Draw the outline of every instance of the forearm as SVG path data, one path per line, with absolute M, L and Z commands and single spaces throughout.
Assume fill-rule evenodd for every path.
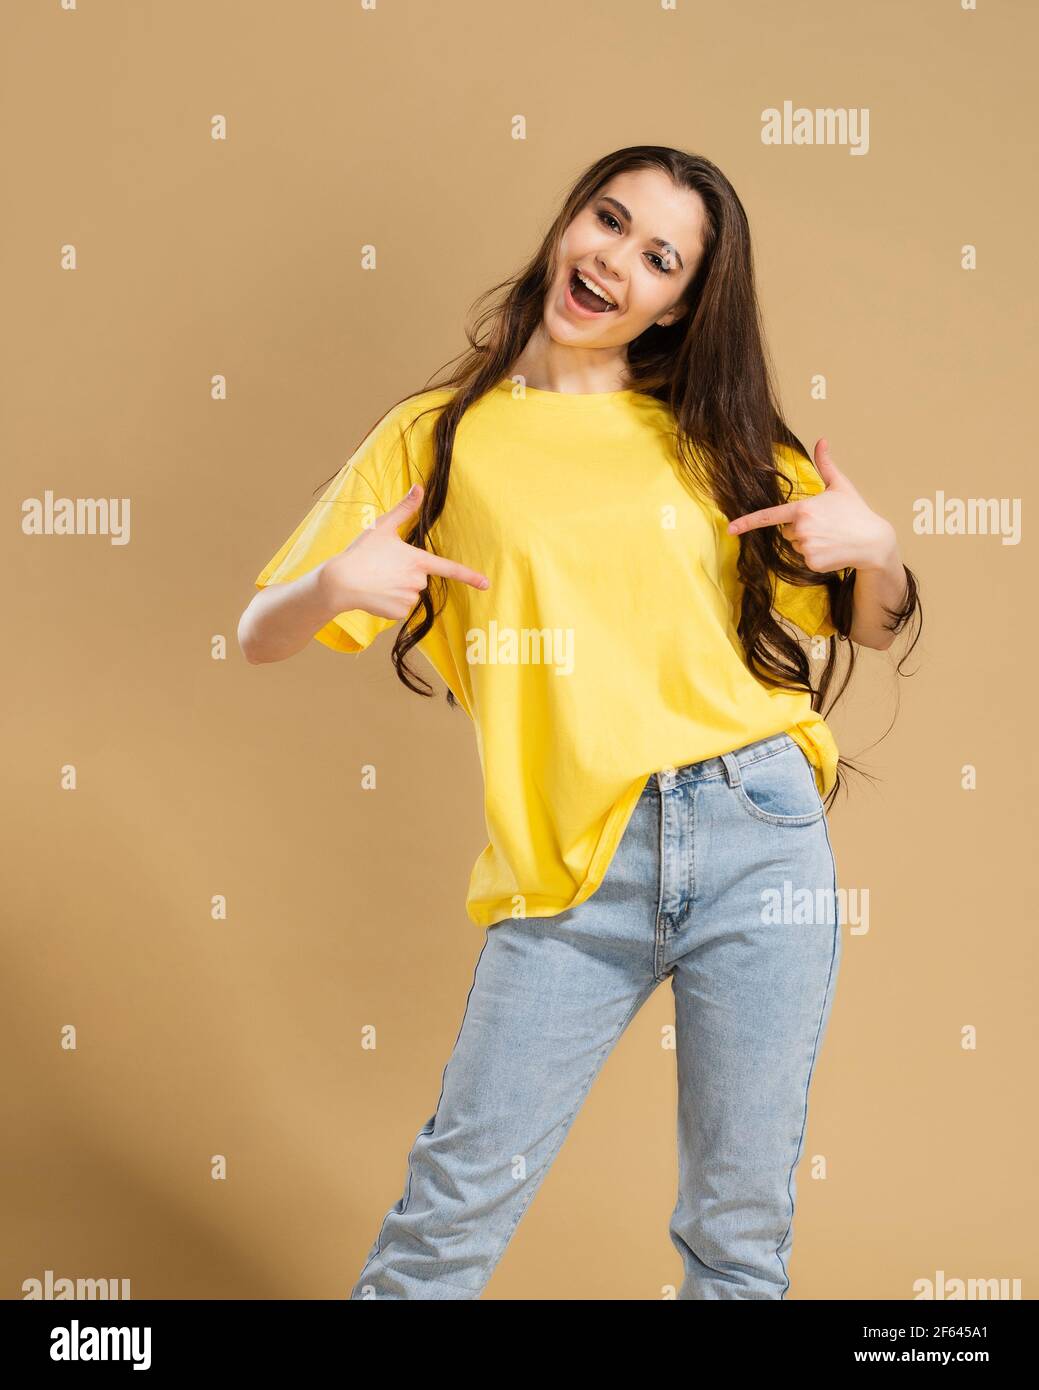
M 342 592 L 331 595 L 323 574 L 324 566 L 320 565 L 294 581 L 271 584 L 256 593 L 243 613 L 238 626 L 238 641 L 249 664 L 262 664 L 287 659 L 304 648 L 317 632 L 340 612 L 345 611 Z
M 853 607 L 850 637 L 855 643 L 885 651 L 892 643 L 896 635 L 888 625 L 891 621 L 884 609 L 897 610 L 901 608 L 907 596 L 907 581 L 895 534 L 892 528 L 889 544 L 875 562 L 865 566 L 857 566 L 853 595 Z

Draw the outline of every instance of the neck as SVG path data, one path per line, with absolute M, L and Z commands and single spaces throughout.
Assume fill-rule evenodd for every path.
M 571 347 L 548 339 L 542 326 L 531 338 L 506 375 L 511 377 L 522 376 L 530 388 L 566 394 L 593 394 L 627 390 L 630 386 L 626 353 L 623 347 L 596 350 Z

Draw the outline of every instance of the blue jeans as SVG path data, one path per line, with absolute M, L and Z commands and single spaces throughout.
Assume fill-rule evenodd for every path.
M 830 1013 L 841 953 L 835 859 L 811 764 L 785 732 L 706 760 L 650 775 L 601 886 L 586 901 L 555 916 L 504 921 L 487 928 L 456 1042 L 443 1074 L 441 1096 L 410 1150 L 404 1193 L 387 1214 L 349 1298 L 478 1299 L 552 1162 L 605 1059 L 643 1003 L 669 975 L 675 1002 L 678 1097 L 679 1187 L 668 1233 L 684 1264 L 681 1299 L 783 1299 L 787 1290 L 797 1167 L 802 1153 L 810 1082 Z

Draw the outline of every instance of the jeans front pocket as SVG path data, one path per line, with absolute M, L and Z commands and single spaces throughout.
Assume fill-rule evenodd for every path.
M 792 739 L 787 746 L 750 762 L 739 765 L 739 782 L 732 789 L 741 808 L 754 819 L 776 827 L 794 827 L 811 825 L 824 816 L 824 805 L 817 788 L 814 771 L 802 750 Z

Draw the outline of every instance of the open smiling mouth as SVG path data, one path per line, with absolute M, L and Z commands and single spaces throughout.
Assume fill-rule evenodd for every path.
M 569 287 L 571 296 L 580 307 L 589 311 L 603 313 L 617 310 L 617 305 L 605 298 L 602 292 L 590 287 L 590 283 L 582 278 L 578 270 L 575 267 L 571 274 Z

